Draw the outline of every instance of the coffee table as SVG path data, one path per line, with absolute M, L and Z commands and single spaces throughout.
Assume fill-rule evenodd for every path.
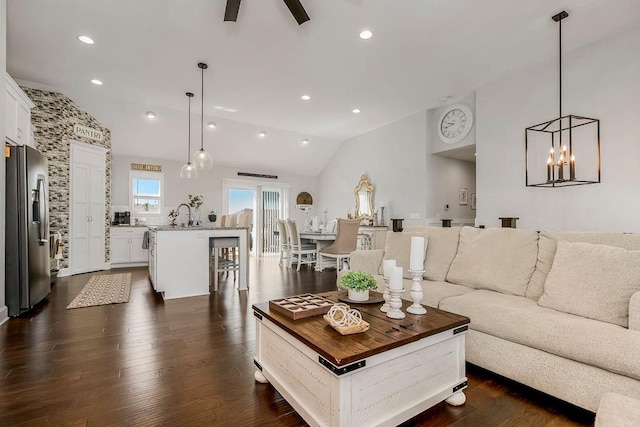
M 343 336 L 334 330 L 319 316 L 296 320 L 269 309 L 269 303 L 253 304 L 256 321 L 256 353 L 254 361 L 258 369 L 255 374 L 256 381 L 273 385 L 309 425 L 330 426 L 387 426 L 396 425 L 443 401 L 456 406 L 464 403 L 466 398 L 462 390 L 468 385 L 465 373 L 465 337 L 469 322 L 469 318 L 429 307 L 426 315 L 408 315 L 403 320 L 388 319 L 379 309 L 382 304 L 362 305 L 351 304 L 351 308 L 358 308 L 371 327 L 368 331 L 358 334 Z M 335 291 L 316 294 L 337 302 L 340 293 Z M 403 301 L 403 312 L 410 305 L 410 301 Z

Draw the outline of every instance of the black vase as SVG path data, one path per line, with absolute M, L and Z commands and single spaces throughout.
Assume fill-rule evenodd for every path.
M 215 214 L 209 214 L 208 216 L 208 220 L 213 223 L 215 223 L 217 219 L 217 215 Z

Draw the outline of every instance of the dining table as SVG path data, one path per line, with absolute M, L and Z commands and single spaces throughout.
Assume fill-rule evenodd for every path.
M 307 244 L 311 243 L 316 245 L 316 265 L 315 267 L 316 271 L 321 271 L 326 268 L 330 268 L 335 267 L 335 260 L 325 258 L 322 260 L 318 253 L 319 251 L 333 243 L 336 239 L 336 233 L 329 233 L 318 231 L 304 231 L 300 233 L 300 239 Z M 357 249 L 370 249 L 370 235 L 363 233 L 358 233 L 358 244 Z

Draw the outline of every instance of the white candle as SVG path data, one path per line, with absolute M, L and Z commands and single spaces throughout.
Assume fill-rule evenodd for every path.
M 423 270 L 424 257 L 425 251 L 425 238 L 420 236 L 411 236 L 410 257 L 410 264 L 409 269 L 415 271 L 419 271 Z
M 383 260 L 383 277 L 389 280 L 391 268 L 396 266 L 396 260 Z
M 403 290 L 403 267 L 395 267 L 390 267 L 389 288 L 395 290 Z

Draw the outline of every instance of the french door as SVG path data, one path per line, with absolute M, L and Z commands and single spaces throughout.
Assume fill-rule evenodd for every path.
M 277 232 L 277 219 L 286 219 L 288 215 L 289 184 L 276 184 L 258 181 L 223 179 L 223 210 L 227 213 L 234 213 L 247 208 L 253 209 L 253 224 L 252 235 L 254 239 L 253 254 L 266 254 L 279 253 L 279 236 Z

